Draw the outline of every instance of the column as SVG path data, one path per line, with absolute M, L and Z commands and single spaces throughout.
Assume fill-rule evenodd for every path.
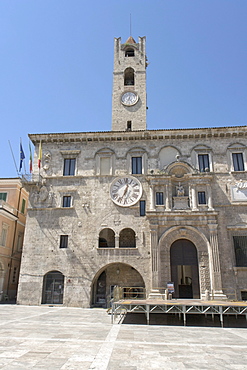
M 210 263 L 212 282 L 211 287 L 212 285 L 212 291 L 213 299 L 226 299 L 226 296 L 223 294 L 222 287 L 221 273 L 220 266 L 219 251 L 218 244 L 217 225 L 215 224 L 209 224 L 210 236 L 210 244 L 211 248 L 210 259 Z
M 196 190 L 194 185 L 191 185 L 191 207 L 192 211 L 198 211 L 197 202 L 197 197 Z
M 153 211 L 155 210 L 155 205 L 154 201 L 155 203 L 154 185 L 150 185 L 150 210 Z
M 166 193 L 164 194 L 166 194 L 165 203 L 165 210 L 167 211 L 171 211 L 170 200 L 169 184 L 166 184 L 165 189 L 166 189 Z
M 151 279 L 152 283 L 151 284 L 151 291 L 149 295 L 149 298 L 158 299 L 163 297 L 159 291 L 159 284 L 160 264 L 160 257 L 158 241 L 158 226 L 154 225 L 152 225 L 150 230 L 151 254 Z
M 115 234 L 115 248 L 119 248 L 119 234 Z
M 208 202 L 208 210 L 213 210 L 212 197 L 212 192 L 211 185 L 209 184 L 207 184 L 207 188 Z

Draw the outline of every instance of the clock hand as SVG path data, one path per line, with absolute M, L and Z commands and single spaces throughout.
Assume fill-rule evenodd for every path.
M 127 184 L 123 194 L 123 196 L 125 196 L 127 192 L 128 188 L 129 185 Z

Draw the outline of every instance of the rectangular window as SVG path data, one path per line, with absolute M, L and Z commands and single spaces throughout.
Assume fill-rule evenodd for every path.
M 6 202 L 7 197 L 7 193 L 5 192 L 1 192 L 0 195 L 0 200 L 2 200 Z
M 64 168 L 63 175 L 66 176 L 74 176 L 75 174 L 75 166 L 76 160 L 74 159 L 64 159 Z
M 233 236 L 234 248 L 235 249 L 236 265 L 238 267 L 247 267 L 247 236 Z
M 24 199 L 22 199 L 21 213 L 24 214 L 25 212 L 26 200 Z
M 244 164 L 243 157 L 243 153 L 232 153 L 233 167 L 235 172 L 236 171 L 244 171 Z
M 140 216 L 145 216 L 146 214 L 146 204 L 145 200 L 140 200 L 139 204 L 140 202 Z
M 68 235 L 60 235 L 60 248 L 67 248 L 68 246 Z
M 71 207 L 71 196 L 63 196 L 63 207 Z
M 198 194 L 198 204 L 206 204 L 206 195 L 204 191 L 199 191 Z
M 241 291 L 241 297 L 242 301 L 247 301 L 247 291 Z
M 208 172 L 210 167 L 209 166 L 209 155 L 207 154 L 198 154 L 198 158 L 199 168 L 200 172 Z
M 132 157 L 132 174 L 142 174 L 142 157 Z
M 164 201 L 163 192 L 156 192 L 156 205 L 163 205 L 164 203 Z

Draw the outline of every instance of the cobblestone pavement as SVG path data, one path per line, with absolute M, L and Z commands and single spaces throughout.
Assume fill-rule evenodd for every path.
M 13 370 L 41 369 L 54 370 L 58 369 L 69 370 L 92 369 L 103 370 L 178 369 L 247 369 L 247 328 L 193 327 L 155 325 L 131 324 L 111 325 L 111 318 L 104 309 L 89 309 L 41 306 L 40 307 L 9 305 L 0 305 L 0 369 Z

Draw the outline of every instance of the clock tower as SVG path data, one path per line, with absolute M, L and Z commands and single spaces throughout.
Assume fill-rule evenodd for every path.
M 147 62 L 145 46 L 146 42 L 145 37 L 138 37 L 138 43 L 130 36 L 124 44 L 121 44 L 121 38 L 115 38 L 114 45 L 114 61 L 112 107 L 112 131 L 125 131 L 146 130 L 146 72 Z

